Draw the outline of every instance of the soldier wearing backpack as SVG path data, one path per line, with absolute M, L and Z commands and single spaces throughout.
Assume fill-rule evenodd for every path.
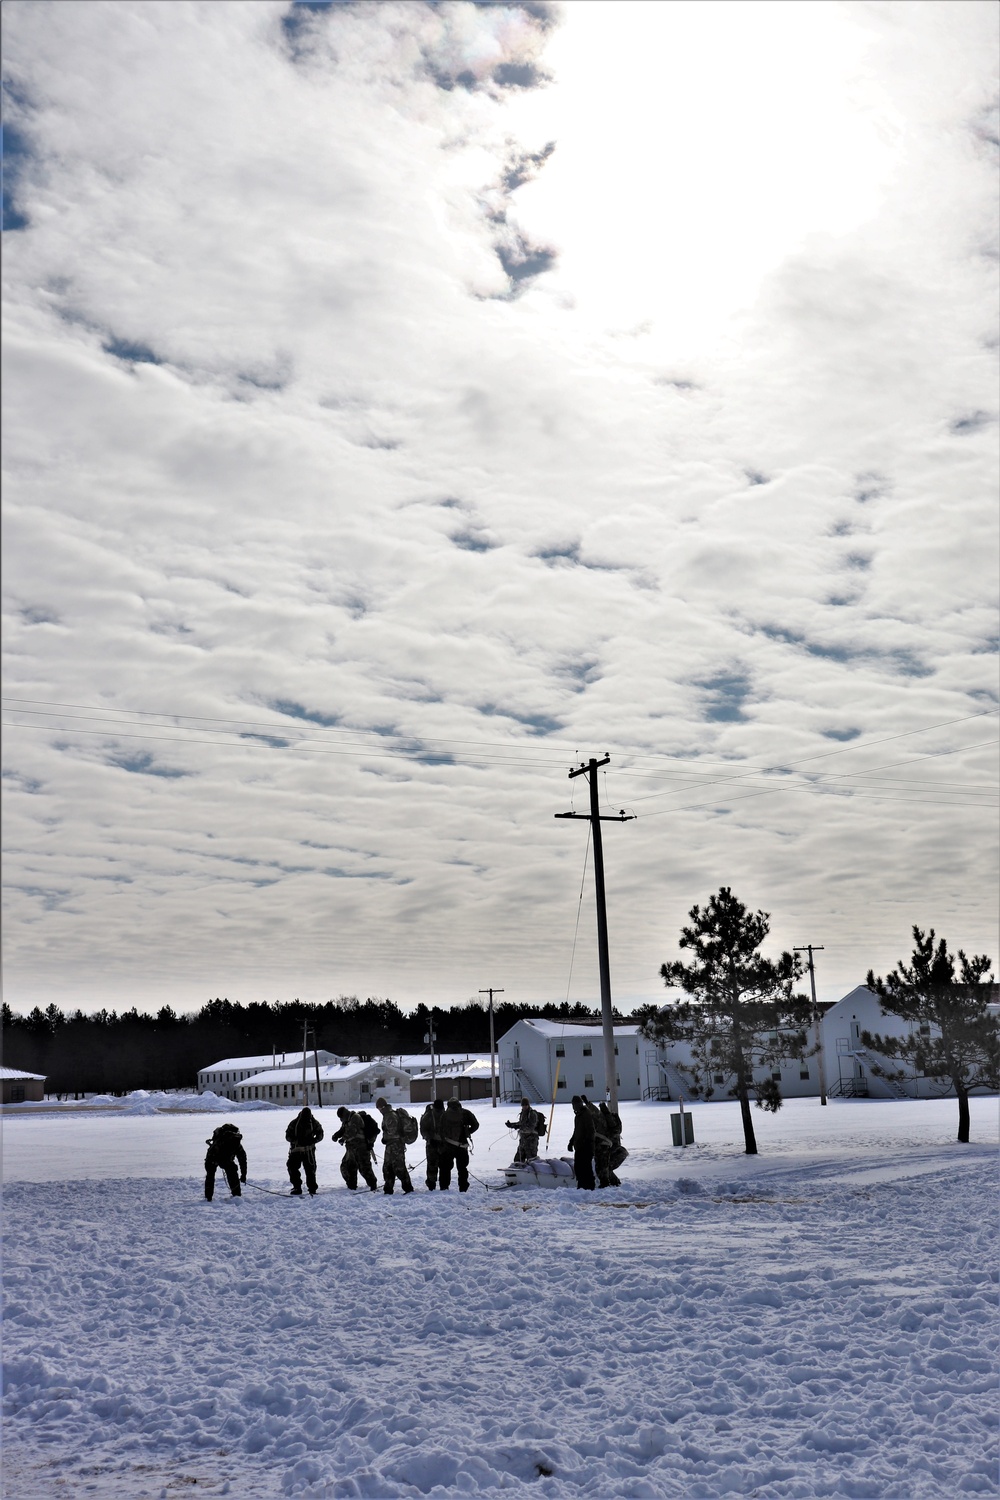
M 428 1104 L 420 1120 L 420 1133 L 425 1143 L 426 1171 L 426 1183 L 428 1190 L 434 1190 L 439 1183 L 441 1151 L 444 1138 L 444 1101 L 436 1100 Z
M 403 1108 L 393 1109 L 384 1097 L 379 1097 L 375 1102 L 381 1116 L 382 1132 L 382 1141 L 384 1148 L 382 1172 L 383 1176 L 383 1191 L 385 1195 L 392 1195 L 397 1177 L 405 1194 L 414 1191 L 405 1159 L 405 1147 L 417 1139 L 418 1132 L 417 1121 Z
M 310 1195 L 315 1195 L 317 1190 L 315 1145 L 324 1138 L 324 1130 L 308 1107 L 304 1107 L 286 1128 L 285 1137 L 290 1147 L 287 1162 L 287 1169 L 292 1186 L 290 1195 L 302 1196 L 302 1170 L 304 1169 L 307 1188 Z
M 224 1171 L 232 1196 L 241 1197 L 241 1184 L 247 1181 L 247 1158 L 242 1143 L 242 1134 L 235 1125 L 227 1122 L 214 1130 L 212 1137 L 206 1140 L 208 1148 L 205 1160 L 205 1197 L 209 1202 L 213 1200 L 216 1174 L 219 1167 Z
M 341 1106 L 337 1111 L 342 1127 L 330 1138 L 335 1142 L 343 1143 L 345 1150 L 340 1165 L 340 1172 L 348 1188 L 353 1191 L 357 1189 L 359 1173 L 372 1192 L 377 1191 L 377 1183 L 372 1167 L 372 1147 L 379 1133 L 377 1123 L 364 1111 L 353 1112 Z
M 616 1170 L 628 1158 L 628 1153 L 621 1143 L 622 1129 L 622 1122 L 619 1114 L 611 1109 L 607 1103 L 603 1102 L 598 1106 L 604 1119 L 607 1132 L 611 1139 L 610 1170 L 612 1186 L 620 1186 L 620 1181 L 616 1175 Z
M 546 1128 L 544 1118 L 540 1113 L 534 1110 L 527 1098 L 522 1098 L 520 1114 L 515 1122 L 506 1121 L 507 1127 L 518 1130 L 518 1146 L 514 1158 L 515 1163 L 531 1161 L 538 1157 L 540 1135 L 544 1133 Z
M 440 1158 L 440 1185 L 442 1192 L 449 1189 L 453 1165 L 457 1170 L 459 1192 L 467 1192 L 469 1187 L 469 1161 L 471 1136 L 479 1127 L 479 1121 L 473 1113 L 463 1108 L 459 1100 L 454 1098 L 449 1100 L 444 1111 L 443 1141 Z

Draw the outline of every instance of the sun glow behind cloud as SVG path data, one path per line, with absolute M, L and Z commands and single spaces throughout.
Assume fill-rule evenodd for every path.
M 647 332 L 672 353 L 699 350 L 754 300 L 763 277 L 816 233 L 844 234 L 873 214 L 893 164 L 899 130 L 889 98 L 864 66 L 873 38 L 843 6 L 748 0 L 678 0 L 664 5 L 638 0 L 568 5 L 564 23 L 545 51 L 553 86 L 519 103 L 537 138 L 550 133 L 557 146 L 544 171 L 518 192 L 519 215 L 535 239 L 555 246 L 559 259 L 544 288 L 600 327 Z

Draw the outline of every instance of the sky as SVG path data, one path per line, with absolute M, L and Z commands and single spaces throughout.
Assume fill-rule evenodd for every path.
M 494 985 L 519 1004 L 599 997 L 589 828 L 553 815 L 589 806 L 580 762 L 610 756 L 598 779 L 603 812 L 631 816 L 603 826 L 613 998 L 620 1008 L 667 998 L 660 978 L 691 908 L 724 885 L 772 919 L 767 951 L 815 944 L 819 998 L 833 1000 L 910 953 L 913 923 L 997 960 L 996 7 L 974 0 L 896 4 L 784 0 L 480 4 L 10 0 L 5 4 L 4 997 L 14 1007 L 195 1009 L 216 994 L 244 1002 L 374 995 L 447 1007 Z

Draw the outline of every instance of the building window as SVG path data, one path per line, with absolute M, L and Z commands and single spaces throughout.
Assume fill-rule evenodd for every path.
M 919 1025 L 919 1033 L 921 1036 L 928 1037 L 930 1036 L 930 1024 L 926 1022 L 921 1022 Z
M 808 1067 L 800 1068 L 800 1073 L 799 1075 L 801 1080 L 808 1080 L 810 1077 L 810 1073 Z
M 616 1086 L 620 1088 L 621 1082 L 620 1075 L 616 1071 Z
M 567 1086 L 567 1080 L 561 1077 L 557 1083 L 557 1089 L 565 1089 Z
M 772 1069 L 771 1074 L 771 1078 L 772 1080 L 780 1083 L 782 1075 L 780 1069 Z
M 376 1089 L 385 1088 L 385 1081 L 384 1077 L 381 1078 L 377 1077 L 374 1081 L 374 1086 Z
M 584 1057 L 588 1057 L 592 1056 L 592 1044 L 585 1044 L 582 1050 L 582 1054 Z
M 11 1089 L 10 1098 L 10 1102 L 15 1103 L 25 1101 L 25 1089 L 23 1085 L 13 1085 Z
M 593 1074 L 585 1074 L 584 1083 L 585 1088 L 592 1088 L 594 1083 Z
M 713 1081 L 717 1084 L 722 1084 L 724 1081 L 724 1075 L 721 1073 L 713 1073 Z
M 555 1051 L 555 1057 L 560 1058 L 565 1057 L 565 1046 L 562 1044 L 557 1044 Z
M 619 1055 L 619 1050 L 618 1045 L 615 1045 L 614 1050 L 614 1055 L 617 1056 Z

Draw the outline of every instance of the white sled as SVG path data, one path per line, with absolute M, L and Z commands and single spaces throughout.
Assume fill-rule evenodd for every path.
M 537 1158 L 524 1163 L 513 1163 L 508 1167 L 501 1169 L 508 1187 L 539 1187 L 543 1188 L 574 1187 L 576 1182 L 572 1158 Z

